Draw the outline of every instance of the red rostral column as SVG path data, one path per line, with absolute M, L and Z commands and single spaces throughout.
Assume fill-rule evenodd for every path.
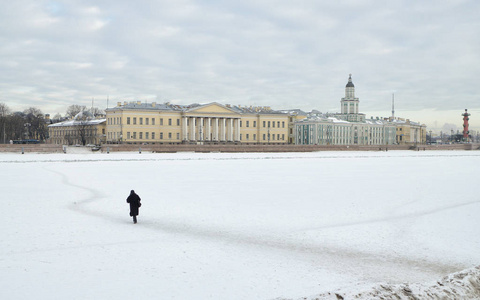
M 463 133 L 463 137 L 465 141 L 468 139 L 469 130 L 468 129 L 469 125 L 468 120 L 469 122 L 469 118 L 467 118 L 471 115 L 467 112 L 467 109 L 465 109 L 465 113 L 462 114 L 464 122 L 463 126 L 464 128 Z

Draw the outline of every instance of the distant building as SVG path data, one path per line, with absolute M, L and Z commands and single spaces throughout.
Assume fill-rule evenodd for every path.
M 396 127 L 396 144 L 403 145 L 412 145 L 414 146 L 418 144 L 426 144 L 427 134 L 426 125 L 415 122 L 410 121 L 409 119 L 397 118 L 389 118 L 388 121 L 394 123 Z
M 138 102 L 118 102 L 117 106 L 106 110 L 107 130 L 106 143 L 149 143 L 172 144 L 186 143 L 201 144 L 230 143 L 263 144 L 288 144 L 288 114 L 265 107 L 247 107 L 224 105 L 218 103 L 181 105 L 166 103 L 162 104 Z
M 48 143 L 66 145 L 75 145 L 77 144 L 82 145 L 93 144 L 98 145 L 105 142 L 106 126 L 106 119 L 95 119 L 90 112 L 84 111 L 76 115 L 73 119 L 48 125 L 49 137 Z
M 345 97 L 341 99 L 341 113 L 329 115 L 325 114 L 321 115 L 317 114 L 308 117 L 295 123 L 295 143 L 301 145 L 391 145 L 396 143 L 396 125 L 388 120 L 380 119 L 366 119 L 365 114 L 359 113 L 359 98 L 355 98 L 355 88 L 350 74 L 345 90 Z
M 288 114 L 288 140 L 288 144 L 294 144 L 295 142 L 295 122 L 302 120 L 308 117 L 307 113 L 299 109 L 293 109 L 291 110 L 282 110 L 283 113 Z

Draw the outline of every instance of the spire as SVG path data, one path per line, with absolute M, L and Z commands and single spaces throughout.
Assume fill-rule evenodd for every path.
M 395 114 L 394 105 L 394 92 L 392 95 L 392 119 L 396 118 L 393 116 L 395 116 L 394 112 Z
M 348 82 L 346 86 L 347 87 L 354 87 L 354 85 L 352 81 L 352 77 L 351 79 L 352 74 L 349 74 L 349 77 Z

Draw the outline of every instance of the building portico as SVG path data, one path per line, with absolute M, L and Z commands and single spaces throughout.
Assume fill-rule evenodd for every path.
M 229 117 L 225 116 L 210 116 L 188 115 L 184 115 L 182 118 L 182 143 L 195 142 L 240 142 L 240 124 L 241 116 L 236 116 Z

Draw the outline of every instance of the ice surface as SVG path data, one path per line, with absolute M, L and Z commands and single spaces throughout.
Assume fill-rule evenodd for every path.
M 477 189 L 480 151 L 421 152 L 390 151 L 386 152 L 345 152 L 237 154 L 211 153 L 181 153 L 161 154 L 141 153 L 37 154 L 0 154 L 2 209 L 0 261 L 0 290 L 4 299 L 54 298 L 83 299 L 252 299 L 296 298 L 346 291 L 362 291 L 376 284 L 430 284 L 449 274 L 477 266 L 480 260 L 480 200 Z M 125 200 L 132 188 L 143 198 L 138 224 L 132 223 Z

